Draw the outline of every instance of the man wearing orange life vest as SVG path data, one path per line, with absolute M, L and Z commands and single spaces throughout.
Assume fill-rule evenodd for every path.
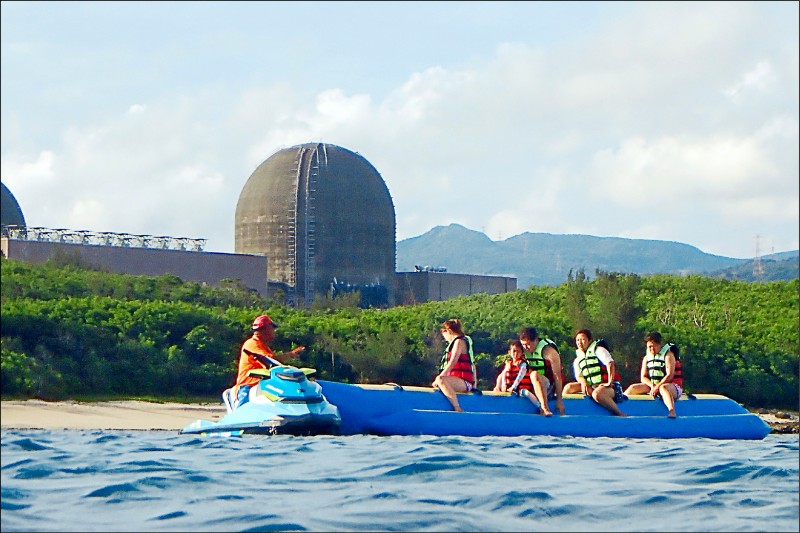
M 253 334 L 243 344 L 241 349 L 236 383 L 234 387 L 238 406 L 246 402 L 250 388 L 259 382 L 259 378 L 249 376 L 250 371 L 256 369 L 264 369 L 284 363 L 290 358 L 296 356 L 305 349 L 304 346 L 298 346 L 290 352 L 275 354 L 269 346 L 275 336 L 275 329 L 279 326 L 268 315 L 260 315 L 254 319 L 252 326 Z

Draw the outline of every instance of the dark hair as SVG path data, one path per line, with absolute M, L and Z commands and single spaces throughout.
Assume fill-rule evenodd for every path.
M 593 340 L 593 336 L 590 330 L 588 329 L 581 329 L 574 334 L 576 338 L 579 334 L 583 334 L 588 338 L 589 342 Z
M 510 341 L 509 342 L 509 347 L 510 349 L 513 345 L 519 348 L 524 354 L 524 349 L 519 339 L 514 339 Z
M 462 335 L 463 333 L 461 322 L 458 318 L 453 318 L 443 322 L 442 327 L 448 329 L 457 335 Z
M 520 330 L 518 335 L 520 340 L 528 340 L 532 341 L 539 338 L 536 328 L 532 327 L 525 327 Z
M 662 337 L 660 333 L 656 331 L 648 333 L 645 337 L 645 343 L 649 341 L 652 341 L 658 344 L 662 344 Z

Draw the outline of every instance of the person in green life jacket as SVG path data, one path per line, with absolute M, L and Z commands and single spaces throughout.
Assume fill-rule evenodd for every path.
M 624 399 L 620 378 L 617 372 L 612 354 L 603 340 L 594 340 L 591 331 L 587 329 L 581 329 L 575 334 L 576 356 L 573 362 L 573 372 L 576 377 L 577 381 L 566 384 L 563 388 L 563 394 L 574 394 L 581 393 L 592 398 L 596 402 L 617 416 L 627 417 L 615 404 L 621 403 Z
M 549 409 L 547 399 L 547 380 L 542 373 L 531 371 L 525 357 L 523 345 L 517 338 L 509 343 L 508 355 L 511 357 L 506 362 L 497 379 L 494 392 L 509 392 L 527 398 L 540 409 L 540 414 L 548 417 L 553 415 Z
M 659 332 L 651 332 L 645 337 L 646 353 L 643 359 L 640 376 L 641 382 L 630 385 L 625 391 L 625 395 L 640 394 L 649 394 L 654 398 L 659 395 L 668 409 L 668 418 L 676 418 L 675 401 L 683 394 L 683 374 L 677 346 L 671 343 L 663 343 Z
M 477 381 L 476 371 L 472 353 L 472 340 L 463 333 L 462 324 L 458 318 L 447 320 L 442 324 L 441 331 L 443 337 L 448 344 L 440 367 L 440 371 L 433 382 L 432 387 L 441 391 L 457 412 L 463 412 L 456 395 L 457 392 L 466 393 L 473 391 Z
M 532 371 L 540 373 L 545 377 L 547 397 L 555 399 L 555 406 L 560 415 L 566 414 L 562 396 L 562 391 L 564 379 L 560 355 L 554 342 L 549 339 L 540 339 L 535 327 L 526 327 L 521 329 L 518 335 L 520 341 L 528 354 L 527 359 Z

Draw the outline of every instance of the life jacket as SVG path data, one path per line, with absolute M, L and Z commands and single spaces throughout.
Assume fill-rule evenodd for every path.
M 470 383 L 474 386 L 476 382 L 476 373 L 474 363 L 473 351 L 471 337 L 462 335 L 453 339 L 449 344 L 442 358 L 440 366 L 440 371 L 444 369 L 450 361 L 451 356 L 451 350 L 458 339 L 465 339 L 468 347 L 468 351 L 464 353 L 458 354 L 458 359 L 454 366 L 444 375 L 458 377 Z
M 678 348 L 672 343 L 665 343 L 660 350 L 652 359 L 647 362 L 647 370 L 648 376 L 655 384 L 659 384 L 666 374 L 666 353 L 671 350 L 675 356 L 675 368 L 672 383 L 682 387 L 683 385 L 682 365 L 678 357 Z
M 248 385 L 252 386 L 258 383 L 261 379 L 250 376 L 250 371 L 253 370 L 267 368 L 267 365 L 262 362 L 264 357 L 271 359 L 274 355 L 273 351 L 264 343 L 260 336 L 255 334 L 245 341 L 241 349 L 237 375 L 236 386 Z M 262 356 L 261 360 L 256 356 Z
M 580 374 L 593 387 L 608 382 L 608 369 L 596 355 L 596 349 L 599 345 L 607 349 L 609 348 L 602 339 L 591 343 L 587 348 L 582 358 L 578 360 L 578 366 Z M 615 370 L 614 381 L 620 381 L 621 379 L 618 373 Z M 578 350 L 576 350 L 576 355 L 578 354 Z
M 552 368 L 548 361 L 543 357 L 542 352 L 546 346 L 551 346 L 558 351 L 555 343 L 549 339 L 540 339 L 540 340 L 530 357 L 528 361 L 532 372 L 538 372 L 545 375 L 550 381 L 552 384 L 554 381 Z M 562 376 L 562 383 L 564 382 Z
M 545 360 L 542 354 L 543 349 L 550 344 L 555 345 L 553 342 L 548 339 L 540 339 L 539 344 L 535 347 L 528 360 L 532 372 L 537 372 L 541 374 L 545 374 Z
M 529 364 L 524 357 L 519 362 L 512 359 L 509 361 L 509 365 L 505 372 L 506 383 L 509 387 L 513 385 L 520 371 L 520 367 L 524 364 L 528 365 L 525 369 L 525 374 L 517 386 L 517 390 L 533 390 L 533 385 L 531 379 L 531 373 Z

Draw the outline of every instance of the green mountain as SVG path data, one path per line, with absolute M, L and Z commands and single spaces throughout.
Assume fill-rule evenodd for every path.
M 414 271 L 416 266 L 442 267 L 453 273 L 512 276 L 517 278 L 519 289 L 534 285 L 556 286 L 566 281 L 568 273 L 583 268 L 588 278 L 592 278 L 596 270 L 641 274 L 673 274 L 678 275 L 699 274 L 730 279 L 747 280 L 747 271 L 753 279 L 754 263 L 752 259 L 739 259 L 709 254 L 687 244 L 669 241 L 526 232 L 500 241 L 493 241 L 484 234 L 457 224 L 438 226 L 419 236 L 399 241 L 397 245 L 397 271 Z M 761 261 L 764 272 L 758 279 L 793 279 L 798 277 L 798 251 L 764 256 Z
M 760 270 L 754 260 L 747 260 L 743 263 L 724 269 L 705 273 L 710 277 L 720 278 L 732 280 L 747 281 L 774 281 L 795 279 L 800 277 L 800 267 L 797 254 L 794 258 L 778 259 L 773 259 L 769 256 L 762 257 L 760 263 Z

